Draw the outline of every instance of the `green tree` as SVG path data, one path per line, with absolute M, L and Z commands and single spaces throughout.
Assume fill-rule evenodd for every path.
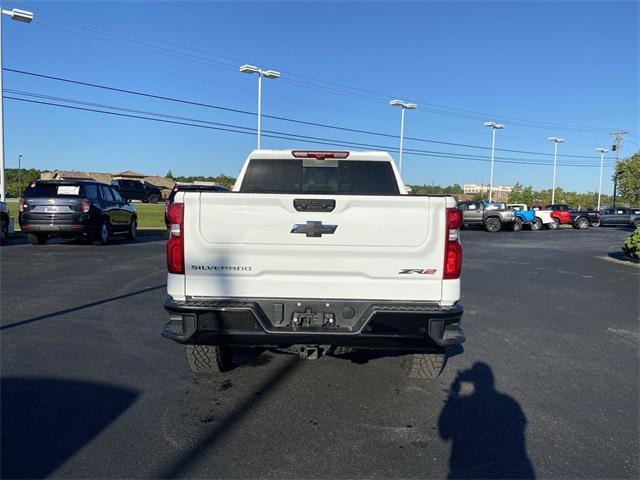
M 172 179 L 174 179 L 174 177 L 170 168 L 165 175 L 165 178 Z
M 509 195 L 508 200 L 509 203 L 524 203 L 523 198 L 523 188 L 522 186 L 519 182 L 515 182 L 517 183 L 513 186 L 512 190 Z
M 523 189 L 521 194 L 522 202 L 523 203 L 530 207 L 534 202 L 535 194 L 532 186 L 528 186 Z
M 31 168 L 30 169 L 22 168 L 20 171 L 16 168 L 7 168 L 5 170 L 6 192 L 7 196 L 11 198 L 19 197 L 27 186 L 32 182 L 40 177 L 41 173 L 39 170 Z
M 618 187 L 618 191 L 623 200 L 634 206 L 640 204 L 640 150 L 632 156 L 618 163 L 615 170 L 615 174 L 617 177 Z

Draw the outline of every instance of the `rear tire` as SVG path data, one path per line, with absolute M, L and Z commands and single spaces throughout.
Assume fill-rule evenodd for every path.
M 109 223 L 107 219 L 102 219 L 99 224 L 98 229 L 98 237 L 96 241 L 94 241 L 94 245 L 105 245 L 109 242 L 110 230 Z
M 531 225 L 531 230 L 534 231 L 538 231 L 542 229 L 543 224 L 542 220 L 538 217 L 536 217 L 534 221 Z
M 573 226 L 577 229 L 584 230 L 588 228 L 589 226 L 589 222 L 587 218 L 581 217 L 576 220 L 576 221 Z
M 33 245 L 42 245 L 46 244 L 48 239 L 46 235 L 38 234 L 28 234 L 28 238 L 29 242 Z
M 640 218 L 639 220 L 638 218 L 634 220 L 634 224 L 633 224 L 636 229 L 640 228 Z
M 148 202 L 150 203 L 154 203 L 154 204 L 159 202 L 159 196 L 156 194 L 151 194 L 148 198 Z
M 518 219 L 516 219 L 513 223 L 512 229 L 514 232 L 521 231 L 523 227 L 523 223 L 522 220 Z
M 446 362 L 446 352 L 437 352 L 435 353 L 423 353 L 409 354 L 404 356 L 401 361 L 402 368 L 406 375 L 410 378 L 428 379 L 431 380 L 438 378 L 445 366 Z
M 487 232 L 495 233 L 501 230 L 502 226 L 502 222 L 497 218 L 490 218 L 486 220 L 484 225 Z
M 7 241 L 9 233 L 9 220 L 3 214 L 0 218 L 0 243 L 4 243 Z
M 560 223 L 558 219 L 557 218 L 553 218 L 553 222 L 549 224 L 548 224 L 547 228 L 550 230 L 557 230 L 559 227 Z
M 129 227 L 128 233 L 127 234 L 127 238 L 131 240 L 136 240 L 137 236 L 137 219 L 133 218 Z
M 185 351 L 190 369 L 193 373 L 216 374 L 225 372 L 232 369 L 233 347 L 224 346 L 202 345 L 185 345 Z

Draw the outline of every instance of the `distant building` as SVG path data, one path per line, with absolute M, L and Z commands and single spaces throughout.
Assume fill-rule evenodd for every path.
M 167 178 L 153 175 L 147 175 L 129 170 L 117 173 L 90 172 L 82 171 L 73 171 L 55 170 L 52 172 L 42 172 L 41 179 L 45 180 L 52 179 L 66 180 L 70 179 L 75 180 L 93 180 L 111 185 L 112 180 L 119 179 L 135 180 L 148 183 L 161 189 L 163 198 L 167 197 L 173 187 L 176 183 L 175 181 Z
M 464 184 L 463 191 L 464 189 L 464 195 L 472 198 L 477 195 L 482 193 L 483 197 L 488 198 L 489 189 L 489 185 L 485 184 Z M 501 185 L 494 185 L 493 188 L 492 199 L 498 201 L 507 201 L 509 196 L 513 189 L 511 186 Z

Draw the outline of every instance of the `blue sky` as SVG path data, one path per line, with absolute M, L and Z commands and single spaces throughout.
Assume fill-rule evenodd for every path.
M 240 63 L 251 63 L 282 71 L 281 80 L 264 80 L 263 113 L 307 121 L 398 135 L 400 111 L 386 105 L 394 97 L 417 102 L 419 108 L 406 114 L 405 135 L 433 141 L 490 147 L 490 130 L 482 126 L 484 119 L 505 122 L 506 129 L 498 132 L 497 148 L 546 153 L 554 151 L 547 135 L 566 137 L 558 152 L 591 157 L 559 157 L 558 186 L 584 191 L 597 189 L 598 169 L 595 147 L 611 145 L 610 128 L 631 129 L 622 151 L 623 157 L 640 148 L 638 117 L 639 51 L 637 30 L 639 2 L 250 2 L 103 2 L 3 1 L 3 7 L 30 9 L 37 15 L 32 25 L 4 20 L 4 67 L 251 111 L 256 111 L 257 77 L 238 73 Z M 249 151 L 255 146 L 255 136 L 77 111 L 5 100 L 7 166 L 14 166 L 20 153 L 25 165 L 43 169 L 69 169 L 103 171 L 136 170 L 151 174 L 201 175 L 236 174 Z M 134 96 L 5 72 L 5 89 L 208 121 L 255 128 L 254 116 Z M 490 150 L 407 140 L 404 148 L 430 151 L 429 156 L 404 155 L 404 177 L 408 184 L 488 182 Z M 497 160 L 538 162 L 544 165 L 496 163 L 494 183 L 512 184 L 516 181 L 550 189 L 552 156 L 498 151 Z M 397 148 L 398 139 L 322 128 L 264 118 L 262 129 Z M 302 141 L 263 138 L 263 148 L 331 148 Z M 473 154 L 475 160 L 443 157 Z M 606 167 L 605 178 L 609 178 L 613 168 Z

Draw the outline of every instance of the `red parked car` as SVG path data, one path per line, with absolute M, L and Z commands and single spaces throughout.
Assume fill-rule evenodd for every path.
M 551 216 L 558 219 L 560 224 L 572 224 L 571 212 L 569 206 L 565 204 L 552 204 L 545 207 L 546 210 L 552 210 Z

